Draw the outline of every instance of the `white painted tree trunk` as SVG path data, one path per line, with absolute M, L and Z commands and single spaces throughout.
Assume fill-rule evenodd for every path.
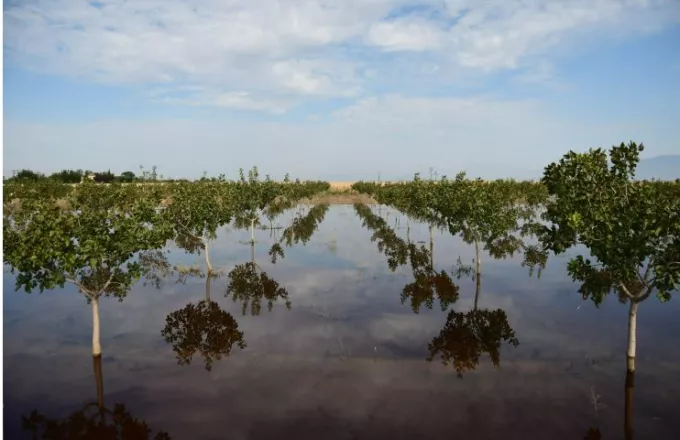
M 205 242 L 204 245 L 205 256 L 208 278 L 213 272 L 213 268 L 211 264 L 210 255 L 210 251 L 209 246 L 207 242 Z
M 254 226 L 255 220 L 253 217 L 251 220 L 251 243 L 253 243 L 255 242 L 254 231 Z
M 476 284 L 475 292 L 474 305 L 474 310 L 478 310 L 478 304 L 481 291 L 481 272 L 477 271 L 475 278 Z
M 433 271 L 434 269 L 434 262 L 433 249 L 434 245 L 433 240 L 433 226 L 431 223 L 429 226 L 429 235 L 430 243 L 429 241 L 430 253 L 430 265 L 432 269 Z
M 101 356 L 100 333 L 100 327 L 99 306 L 98 297 L 96 297 L 91 299 L 93 314 L 93 331 L 92 336 L 93 352 L 93 356 L 97 357 Z
M 476 283 L 476 290 L 474 304 L 474 310 L 477 310 L 478 305 L 478 301 L 481 289 L 481 259 L 479 243 L 478 241 L 475 241 L 475 247 L 476 255 L 475 259 L 476 267 L 475 279 Z
M 631 373 L 635 371 L 636 343 L 636 324 L 637 312 L 639 303 L 635 302 L 631 300 L 630 303 L 629 315 L 628 324 L 628 338 L 627 361 L 627 371 Z

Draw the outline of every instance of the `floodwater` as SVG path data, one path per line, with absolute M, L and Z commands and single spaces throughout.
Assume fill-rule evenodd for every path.
M 206 278 L 190 278 L 183 284 L 165 278 L 159 286 L 137 284 L 122 303 L 107 297 L 100 301 L 102 349 L 100 391 L 106 408 L 122 403 L 133 417 L 146 423 L 154 433 L 162 429 L 174 439 L 456 439 L 583 439 L 596 427 L 604 439 L 624 439 L 626 308 L 611 297 L 598 309 L 582 299 L 566 273 L 567 257 L 550 257 L 540 279 L 521 266 L 521 256 L 496 261 L 484 253 L 478 307 L 503 329 L 482 325 L 463 328 L 475 301 L 476 282 L 470 277 L 452 278 L 459 287 L 457 300 L 444 311 L 435 297 L 430 310 L 424 301 L 415 314 L 408 297 L 402 305 L 402 290 L 415 280 L 409 264 L 390 270 L 386 257 L 351 205 L 331 206 L 320 226 L 306 245 L 284 246 L 285 257 L 272 264 L 267 253 L 278 237 L 267 231 L 256 230 L 255 259 L 260 269 L 287 290 L 291 309 L 279 298 L 268 312 L 266 299 L 257 317 L 226 295 L 228 276 L 210 281 L 210 298 L 237 323 L 244 349 L 235 335 L 223 343 L 232 345 L 228 356 L 213 358 L 209 372 L 201 353 L 194 353 L 188 365 L 180 364 L 172 343 L 165 340 L 166 316 L 206 298 Z M 22 417 L 34 411 L 61 422 L 99 397 L 91 350 L 91 308 L 72 286 L 41 294 L 14 292 L 14 278 L 6 270 L 4 280 L 4 438 L 31 438 L 22 428 Z M 635 439 L 680 439 L 680 343 L 679 301 L 662 304 L 652 297 L 640 306 L 638 321 L 638 354 L 631 423 Z M 250 231 L 223 228 L 210 250 L 213 265 L 228 272 L 236 265 L 251 262 Z M 474 256 L 474 248 L 447 234 L 434 231 L 434 261 L 437 270 L 451 270 L 459 259 L 468 264 Z M 203 264 L 203 256 L 187 254 L 171 245 L 168 257 L 172 264 Z M 409 239 L 429 245 L 428 226 L 410 223 Z M 396 211 L 380 208 L 389 225 L 395 225 Z M 403 215 L 396 233 L 405 240 L 407 231 Z M 293 214 L 286 212 L 277 222 L 286 228 Z M 439 348 L 428 363 L 430 344 Z M 444 366 L 442 352 L 455 362 Z

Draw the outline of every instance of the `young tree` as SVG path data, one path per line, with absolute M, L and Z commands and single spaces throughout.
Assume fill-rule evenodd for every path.
M 175 240 L 178 246 L 190 253 L 201 251 L 205 254 L 206 269 L 208 277 L 214 273 L 210 255 L 210 242 L 217 238 L 217 228 L 230 222 L 235 211 L 232 200 L 234 196 L 232 185 L 224 180 L 222 175 L 219 179 L 194 182 L 186 182 L 171 184 L 171 197 L 172 201 L 166 209 L 166 214 L 174 228 Z
M 248 173 L 247 180 L 242 169 L 239 171 L 240 177 L 236 185 L 234 196 L 237 211 L 242 224 L 245 220 L 250 222 L 251 237 L 250 242 L 255 243 L 254 232 L 255 226 L 266 209 L 270 204 L 274 203 L 277 197 L 281 195 L 281 185 L 275 183 L 267 175 L 264 181 L 258 180 L 259 176 L 257 167 L 253 167 Z
M 20 210 L 4 218 L 4 262 L 12 266 L 12 273 L 16 273 L 16 289 L 23 288 L 27 292 L 63 287 L 66 282 L 74 284 L 92 306 L 93 314 L 93 356 L 101 356 L 99 313 L 99 299 L 103 296 L 113 296 L 121 300 L 126 296 L 129 289 L 144 273 L 140 263 L 132 257 L 141 250 L 163 248 L 172 230 L 157 209 L 159 201 L 149 197 L 140 197 L 133 187 L 123 187 L 116 185 L 105 187 L 85 183 L 67 198 L 70 209 L 62 209 L 49 199 L 25 199 Z
M 579 255 L 571 259 L 568 265 L 568 273 L 582 284 L 579 291 L 585 299 L 589 298 L 598 306 L 611 291 L 617 293 L 621 301 L 629 304 L 628 329 L 627 370 L 631 373 L 635 371 L 636 344 L 636 320 L 639 304 L 655 293 L 660 301 L 665 302 L 671 299 L 671 292 L 677 289 L 680 282 L 680 199 L 671 192 L 661 190 L 660 186 L 632 181 L 643 145 L 631 142 L 612 147 L 608 154 L 600 148 L 583 153 L 568 152 L 559 162 L 546 166 L 542 180 L 551 196 L 544 216 L 552 225 L 544 228 L 542 240 L 545 247 L 559 254 L 578 244 L 588 249 L 590 256 Z

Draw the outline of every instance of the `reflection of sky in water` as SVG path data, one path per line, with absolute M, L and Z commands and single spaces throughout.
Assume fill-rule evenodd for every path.
M 581 438 L 589 426 L 600 425 L 605 439 L 622 437 L 623 382 L 627 308 L 611 298 L 599 309 L 581 299 L 565 272 L 566 257 L 552 258 L 539 279 L 520 266 L 522 256 L 496 261 L 484 254 L 480 308 L 503 309 L 521 344 L 516 348 L 502 345 L 500 369 L 494 369 L 484 354 L 477 369 L 457 380 L 453 368 L 426 362 L 427 346 L 447 320 L 436 299 L 432 311 L 423 306 L 417 315 L 399 299 L 403 285 L 412 281 L 411 267 L 401 266 L 393 274 L 351 206 L 333 206 L 306 246 L 283 247 L 287 256 L 272 266 L 267 252 L 274 241 L 269 231 L 256 230 L 256 261 L 269 276 L 288 289 L 293 308 L 288 312 L 280 300 L 269 313 L 264 306 L 261 316 L 241 316 L 241 304 L 224 297 L 227 275 L 212 282 L 211 298 L 236 317 L 248 348 L 233 351 L 230 357 L 214 363 L 212 372 L 205 371 L 200 357 L 195 356 L 190 366 L 178 366 L 170 346 L 160 336 L 167 314 L 205 297 L 205 279 L 189 279 L 185 285 L 166 279 L 160 290 L 138 284 L 121 304 L 112 298 L 101 300 L 104 388 L 106 403 L 124 402 L 133 415 L 177 438 L 277 438 L 306 434 L 301 438 L 450 438 L 457 432 L 465 438 Z M 96 395 L 91 362 L 91 309 L 72 286 L 42 294 L 13 292 L 13 277 L 6 272 L 3 284 L 5 421 L 11 435 L 19 425 L 19 416 L 35 408 L 52 416 L 62 416 Z M 638 320 L 638 371 L 635 395 L 635 427 L 639 438 L 673 438 L 680 426 L 671 414 L 680 402 L 680 352 L 675 337 L 680 329 L 678 300 L 662 305 L 653 297 L 641 305 Z M 250 261 L 249 231 L 224 228 L 210 250 L 213 265 L 228 272 L 235 265 Z M 434 260 L 439 269 L 451 270 L 458 257 L 470 264 L 475 250 L 446 233 L 434 232 Z M 462 278 L 456 311 L 471 310 L 475 291 L 474 281 Z M 203 256 L 189 255 L 171 246 L 170 260 L 175 264 L 204 264 Z M 410 240 L 429 242 L 428 227 L 411 223 Z M 592 386 L 605 406 L 597 418 L 589 399 Z M 402 218 L 397 234 L 406 238 L 406 220 Z M 277 220 L 284 227 L 291 217 L 288 212 Z M 387 221 L 394 227 L 394 210 Z

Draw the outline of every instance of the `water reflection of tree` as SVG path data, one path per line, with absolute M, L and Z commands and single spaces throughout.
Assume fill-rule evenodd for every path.
M 513 330 L 509 325 L 506 313 L 502 310 L 474 309 L 466 313 L 453 311 L 449 312 L 445 326 L 428 346 L 429 354 L 427 360 L 431 361 L 439 354 L 444 365 L 452 364 L 460 378 L 464 372 L 473 370 L 478 366 L 482 353 L 488 353 L 494 366 L 498 367 L 500 363 L 500 354 L 501 342 L 507 342 L 516 347 L 519 343 Z
M 390 269 L 394 271 L 399 266 L 409 264 L 413 273 L 414 281 L 404 286 L 401 296 L 402 305 L 409 299 L 413 312 L 418 314 L 423 303 L 430 310 L 433 306 L 435 297 L 439 299 L 441 310 L 445 311 L 458 300 L 458 287 L 446 271 L 436 271 L 434 267 L 432 252 L 426 248 L 401 239 L 385 220 L 372 212 L 370 208 L 361 204 L 354 204 L 355 211 L 362 220 L 363 226 L 372 231 L 371 241 L 377 241 L 378 250 L 386 255 Z
M 124 404 L 116 403 L 111 410 L 104 405 L 102 363 L 101 357 L 93 357 L 97 396 L 97 401 L 85 404 L 83 408 L 62 419 L 50 418 L 34 409 L 28 416 L 22 416 L 23 429 L 31 433 L 33 439 L 63 440 L 72 439 L 113 440 L 121 439 L 130 440 L 145 440 L 149 439 L 162 440 L 167 440 L 171 438 L 166 432 L 160 431 L 154 435 L 148 425 L 144 421 L 134 417 L 126 408 Z
M 289 247 L 300 242 L 305 246 L 307 243 L 323 221 L 329 208 L 329 204 L 319 204 L 312 207 L 306 215 L 301 215 L 294 218 L 290 226 L 283 231 L 281 241 L 285 241 L 287 247 Z
M 254 244 L 251 244 L 251 261 L 246 263 L 235 266 L 228 275 L 229 280 L 225 297 L 231 295 L 234 302 L 242 301 L 242 314 L 246 315 L 249 308 L 251 315 L 256 316 L 260 314 L 263 300 L 266 300 L 268 309 L 270 312 L 279 298 L 285 301 L 286 308 L 291 309 L 291 304 L 287 290 L 280 286 L 278 282 L 269 277 L 267 273 L 262 270 L 255 260 L 255 249 Z
M 275 304 L 280 298 L 284 301 L 287 308 L 291 308 L 288 291 L 272 278 L 260 267 L 255 258 L 255 244 L 251 242 L 251 261 L 237 266 L 227 275 L 229 279 L 226 296 L 231 296 L 234 302 L 242 302 L 242 315 L 246 315 L 249 309 L 252 316 L 260 315 L 263 302 L 267 302 L 267 308 L 270 312 Z M 286 246 L 292 246 L 300 242 L 306 244 L 322 222 L 329 207 L 327 204 L 313 206 L 307 213 L 300 212 L 293 220 L 291 225 L 283 231 L 281 239 L 272 245 L 268 253 L 271 258 L 272 265 L 276 263 L 277 258 L 284 258 L 284 252 L 281 243 L 285 242 Z M 274 219 L 283 210 L 273 210 L 270 214 Z
M 238 324 L 231 314 L 225 311 L 215 302 L 210 299 L 210 292 L 212 276 L 206 276 L 206 299 L 195 304 L 191 303 L 181 309 L 169 314 L 166 318 L 166 325 L 161 332 L 167 343 L 171 344 L 180 365 L 187 365 L 191 363 L 194 355 L 198 353 L 204 360 L 206 369 L 210 371 L 214 361 L 229 356 L 234 345 L 242 349 L 246 346 L 243 337 L 243 332 L 238 330 Z
M 501 309 L 479 309 L 479 299 L 481 291 L 481 265 L 465 266 L 459 263 L 457 277 L 474 274 L 475 284 L 475 296 L 473 310 L 466 312 L 450 311 L 444 327 L 428 346 L 430 354 L 426 360 L 431 361 L 439 356 L 445 365 L 452 364 L 460 377 L 465 372 L 476 368 L 483 353 L 488 353 L 495 367 L 500 364 L 500 351 L 502 343 L 506 342 L 514 346 L 519 344 L 514 331 L 509 324 L 506 313 Z M 458 300 L 459 288 L 445 271 L 438 272 L 434 269 L 432 254 L 424 246 L 418 247 L 409 241 L 402 240 L 384 219 L 376 215 L 365 205 L 355 205 L 355 211 L 362 220 L 364 226 L 374 231 L 371 241 L 377 241 L 379 250 L 387 255 L 389 267 L 393 270 L 398 266 L 410 263 L 415 280 L 404 287 L 401 298 L 403 304 L 409 298 L 413 311 L 417 314 L 422 304 L 432 308 L 435 297 L 439 298 L 442 311 L 446 310 Z M 493 258 L 501 258 L 511 252 L 515 252 L 521 247 L 516 240 L 497 240 L 486 246 Z M 540 266 L 541 259 L 532 254 L 527 260 L 536 260 Z
M 634 417 L 634 403 L 635 373 L 627 370 L 625 379 L 624 406 L 624 436 L 625 440 L 634 440 L 634 435 L 633 421 Z M 599 428 L 597 427 L 590 427 L 583 440 L 601 440 L 603 437 Z
M 516 347 L 519 343 L 514 331 L 508 321 L 506 312 L 500 308 L 495 310 L 478 308 L 481 291 L 481 266 L 476 263 L 474 273 L 475 287 L 474 305 L 472 311 L 464 312 L 451 311 L 443 328 L 428 346 L 429 352 L 428 361 L 432 361 L 435 357 L 440 356 L 444 365 L 452 364 L 460 378 L 465 371 L 475 370 L 483 353 L 488 353 L 494 366 L 498 367 L 500 363 L 500 353 L 502 342 L 506 342 Z M 507 253 L 506 243 L 502 242 L 499 248 L 489 247 L 491 257 L 500 258 Z M 464 274 L 473 274 L 472 268 L 459 265 L 458 278 Z

